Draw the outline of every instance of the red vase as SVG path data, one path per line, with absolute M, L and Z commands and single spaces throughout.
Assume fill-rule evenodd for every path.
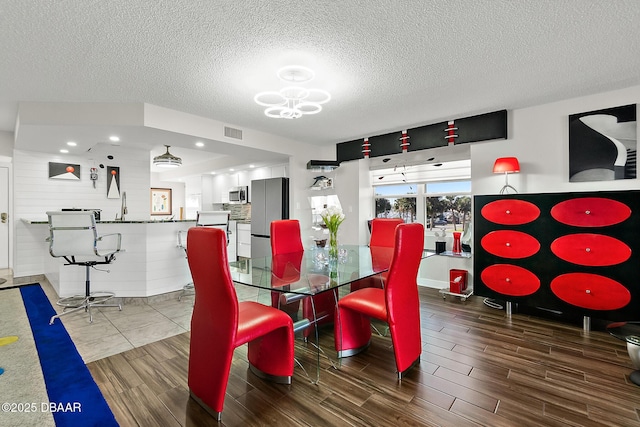
M 462 252 L 461 245 L 461 232 L 453 232 L 453 248 L 452 252 L 455 253 L 460 253 Z

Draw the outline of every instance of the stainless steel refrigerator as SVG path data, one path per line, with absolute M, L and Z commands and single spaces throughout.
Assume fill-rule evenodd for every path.
M 251 201 L 251 257 L 254 258 L 268 256 L 271 254 L 270 243 L 270 224 L 273 220 L 284 219 L 289 219 L 289 178 L 271 178 L 269 179 L 255 180 L 251 181 L 251 187 L 250 191 Z

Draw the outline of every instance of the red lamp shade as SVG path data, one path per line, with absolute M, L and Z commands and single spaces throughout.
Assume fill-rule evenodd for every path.
M 516 173 L 520 172 L 520 167 L 518 159 L 515 157 L 503 157 L 496 159 L 494 164 L 493 171 L 495 173 Z

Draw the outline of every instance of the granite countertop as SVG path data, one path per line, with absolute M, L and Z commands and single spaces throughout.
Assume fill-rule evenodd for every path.
M 195 222 L 195 219 L 180 220 L 172 219 L 163 220 L 159 219 L 157 220 L 123 220 L 125 221 L 117 220 L 99 220 L 95 222 L 98 224 L 136 224 L 159 223 L 172 223 L 191 222 Z M 48 224 L 48 220 L 22 218 L 21 220 L 27 224 Z

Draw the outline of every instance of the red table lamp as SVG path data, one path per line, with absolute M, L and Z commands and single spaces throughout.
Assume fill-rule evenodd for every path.
M 508 183 L 508 175 L 511 173 L 520 173 L 520 167 L 518 159 L 515 157 L 503 157 L 496 159 L 494 164 L 493 171 L 495 173 L 504 173 L 505 177 L 505 184 L 500 191 L 500 194 L 504 194 L 508 193 L 508 188 L 512 189 L 516 193 L 518 193 L 516 189 Z

